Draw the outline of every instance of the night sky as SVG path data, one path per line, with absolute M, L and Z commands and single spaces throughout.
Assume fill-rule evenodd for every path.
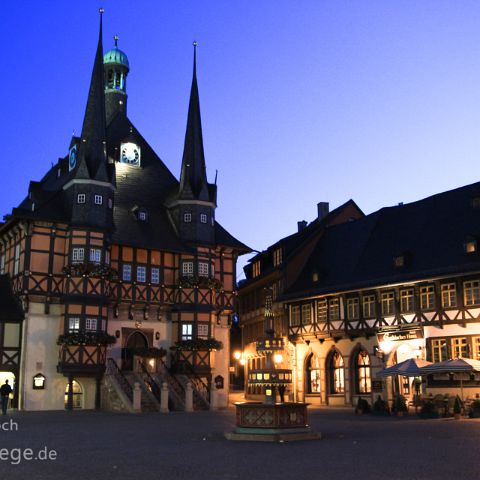
M 401 201 L 405 203 L 479 180 L 480 126 L 480 2 L 472 0 L 352 1 L 331 0 L 179 1 L 84 0 L 80 2 L 2 1 L 0 37 L 3 71 L 0 79 L 2 144 L 0 205 L 3 216 L 26 196 L 29 180 L 39 180 L 57 159 L 66 155 L 72 133 L 80 134 L 98 34 L 98 7 L 104 6 L 104 50 L 113 46 L 113 35 L 119 34 L 119 46 L 128 55 L 131 69 L 127 83 L 129 117 L 177 178 L 179 177 L 192 72 L 193 40 L 198 41 L 197 67 L 208 178 L 212 182 L 218 169 L 218 220 L 243 242 L 258 251 L 296 230 L 296 221 L 315 219 L 317 202 L 328 201 L 333 209 L 352 197 L 366 214 Z

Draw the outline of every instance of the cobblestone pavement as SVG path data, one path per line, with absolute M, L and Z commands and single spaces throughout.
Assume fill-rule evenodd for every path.
M 18 425 L 18 431 L 7 431 L 5 423 L 10 417 L 0 417 L 0 479 L 23 479 L 107 479 L 196 479 L 309 479 L 431 479 L 466 480 L 479 478 L 480 420 L 456 419 L 421 420 L 413 416 L 404 418 L 356 416 L 349 410 L 315 409 L 310 412 L 310 422 L 313 428 L 322 433 L 323 439 L 315 441 L 275 444 L 226 441 L 222 434 L 233 427 L 234 411 L 210 412 L 130 415 L 99 412 L 20 412 L 11 417 Z M 45 447 L 57 454 L 56 460 L 18 460 L 17 448 L 31 448 L 38 457 Z

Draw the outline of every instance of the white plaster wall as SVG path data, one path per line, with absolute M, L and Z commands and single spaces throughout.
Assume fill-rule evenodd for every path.
M 218 407 L 223 408 L 228 406 L 229 379 L 230 345 L 230 329 L 227 322 L 228 318 L 226 317 L 221 317 L 220 325 L 215 325 L 213 337 L 223 343 L 223 349 L 213 352 L 212 359 L 213 366 L 212 371 L 212 380 L 214 380 L 216 376 L 221 375 L 224 380 L 224 388 L 217 391 Z

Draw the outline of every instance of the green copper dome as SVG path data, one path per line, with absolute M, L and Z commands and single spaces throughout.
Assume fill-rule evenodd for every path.
M 105 53 L 103 60 L 105 65 L 110 64 L 119 64 L 124 66 L 129 69 L 129 63 L 127 55 L 116 46 L 113 47 L 113 48 Z

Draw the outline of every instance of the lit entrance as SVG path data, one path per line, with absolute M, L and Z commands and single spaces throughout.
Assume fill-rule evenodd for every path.
M 73 409 L 79 409 L 83 408 L 83 390 L 81 386 L 77 381 L 73 380 L 72 387 L 72 391 Z M 65 408 L 68 409 L 68 402 L 69 384 L 67 383 L 64 402 L 65 404 Z
M 12 372 L 4 371 L 0 371 L 0 386 L 4 384 L 7 379 L 9 384 L 13 390 L 13 394 L 10 394 L 10 399 L 8 407 L 11 408 L 17 408 L 18 396 L 18 392 L 16 391 L 17 387 L 15 380 L 15 376 Z
M 144 349 L 148 348 L 148 342 L 146 338 L 142 333 L 138 332 L 134 332 L 129 336 L 122 355 L 123 361 L 123 370 L 133 370 L 133 364 L 134 354 L 135 350 L 140 349 Z

